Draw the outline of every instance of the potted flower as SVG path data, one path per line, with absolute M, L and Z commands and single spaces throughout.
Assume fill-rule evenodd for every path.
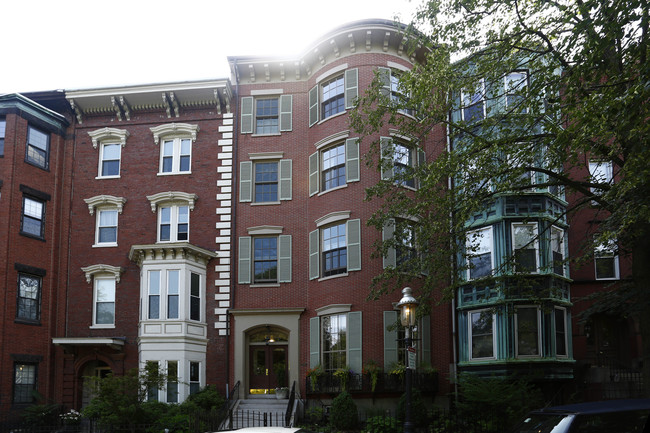
M 351 371 L 348 366 L 338 369 L 333 373 L 334 377 L 338 379 L 340 385 L 341 391 L 346 391 L 347 389 Z
M 64 425 L 68 426 L 73 425 L 79 425 L 81 421 L 81 413 L 73 409 L 72 409 L 68 412 L 60 415 L 60 417 Z
M 318 383 L 318 378 L 323 374 L 323 370 L 320 364 L 312 368 L 308 369 L 306 373 L 306 376 L 310 379 L 311 389 L 312 391 L 316 391 Z
M 277 380 L 278 386 L 275 390 L 276 398 L 279 399 L 284 399 L 288 398 L 289 390 L 287 386 L 287 377 L 286 364 L 283 362 L 277 362 L 274 366 L 274 370 Z
M 363 368 L 362 374 L 369 376 L 371 387 L 371 392 L 375 391 L 379 376 L 383 370 L 379 366 L 375 360 L 369 360 Z

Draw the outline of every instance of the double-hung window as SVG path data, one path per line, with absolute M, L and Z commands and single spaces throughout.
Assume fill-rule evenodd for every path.
M 100 209 L 97 213 L 96 245 L 110 245 L 112 246 L 117 245 L 117 237 L 118 215 L 117 209 Z
M 282 90 L 271 90 L 266 90 L 258 91 L 255 96 L 250 96 L 242 97 L 241 102 L 241 134 L 272 135 L 280 134 L 282 132 L 288 132 L 292 130 L 292 95 L 277 95 Z
M 98 327 L 113 327 L 115 324 L 115 315 L 116 281 L 114 277 L 103 277 L 96 276 L 94 279 L 94 299 L 93 326 Z
M 348 365 L 347 360 L 347 314 L 335 314 L 321 317 L 322 329 L 322 363 L 324 371 L 333 372 L 340 368 L 344 368 Z
M 167 381 L 166 386 L 166 403 L 178 403 L 178 393 L 179 395 L 178 386 L 179 375 L 178 368 L 178 361 L 173 361 L 169 360 L 171 361 L 167 361 L 167 368 L 166 377 Z
M 14 374 L 13 403 L 17 404 L 26 403 L 32 403 L 35 398 L 35 392 L 37 389 L 37 364 L 32 363 L 14 362 Z
M 149 271 L 148 280 L 148 319 L 179 319 L 180 271 L 176 269 L 168 269 L 166 270 L 153 270 Z
M 517 357 L 535 357 L 540 356 L 541 338 L 541 313 L 538 307 L 530 306 L 516 308 L 515 320 L 516 338 L 515 340 Z
M 292 160 L 284 159 L 280 159 L 281 153 L 272 153 L 249 154 L 253 161 L 242 161 L 240 164 L 240 202 L 249 202 L 263 204 L 277 204 L 281 201 L 292 200 Z
M 619 279 L 619 259 L 617 253 L 616 242 L 609 242 L 609 243 L 597 245 L 594 252 L 595 270 L 595 278 L 598 280 L 614 280 Z
M 6 120 L 4 119 L 0 119 L 0 157 L 4 156 L 5 130 L 6 132 Z
M 589 161 L 589 167 L 590 179 L 592 183 L 599 185 L 610 185 L 613 181 L 613 170 L 611 161 Z M 591 186 L 590 191 L 596 196 L 600 196 L 604 194 L 604 189 L 597 186 Z M 597 201 L 593 201 L 592 204 L 596 205 Z
M 510 111 L 516 111 L 521 113 L 525 113 L 526 109 L 523 105 L 527 96 L 526 93 L 528 86 L 528 71 L 524 70 L 516 70 L 504 76 L 505 101 L 507 110 Z
M 157 145 L 160 141 L 160 152 L 159 175 L 187 174 L 191 173 L 192 148 L 197 136 L 199 129 L 198 125 L 193 125 L 181 123 L 180 124 L 172 123 L 150 128 L 154 135 L 154 140 Z
M 554 309 L 555 353 L 557 357 L 568 357 L 568 343 L 567 320 L 567 312 L 566 308 L 560 307 L 555 307 Z
M 42 288 L 42 277 L 19 272 L 18 277 L 18 293 L 17 300 L 16 319 L 21 321 L 36 322 L 40 321 L 40 304 Z
M 121 145 L 118 143 L 106 143 L 101 145 L 100 154 L 100 177 L 119 177 L 120 173 L 121 151 Z
M 201 364 L 198 362 L 189 362 L 189 391 L 190 395 L 198 393 L 200 390 L 200 384 L 201 384 L 200 380 Z
M 360 220 L 356 219 L 349 220 L 349 212 L 336 212 L 327 215 L 317 221 L 318 229 L 310 232 L 309 242 L 310 260 L 310 279 L 333 276 L 361 269 Z
M 318 84 L 311 89 L 309 93 L 309 125 L 310 127 L 322 120 L 327 119 L 352 107 L 358 95 L 358 68 L 345 70 L 346 64 L 342 66 L 326 72 L 316 79 Z
M 390 99 L 391 103 L 396 104 L 400 112 L 409 115 L 414 115 L 414 110 L 408 106 L 409 98 L 403 91 L 404 90 L 400 82 L 402 71 L 398 71 L 387 68 L 379 68 L 379 75 L 382 85 L 382 92 L 384 96 Z
M 99 157 L 98 178 L 120 178 L 122 149 L 125 145 L 130 132 L 125 129 L 109 128 L 108 127 L 88 132 L 95 148 L 99 147 Z
M 33 197 L 23 196 L 23 203 L 21 227 L 21 233 L 24 234 L 42 239 L 44 236 L 45 208 L 45 202 Z
M 408 271 L 407 267 L 412 265 L 417 256 L 415 228 L 415 223 L 411 221 L 403 219 L 390 219 L 384 227 L 382 231 L 382 238 L 384 242 L 391 242 L 383 258 L 383 264 L 384 268 L 393 267 L 402 270 Z
M 359 163 L 359 144 L 356 138 L 346 139 L 344 143 L 339 142 L 332 145 L 328 143 L 318 151 L 310 155 L 309 160 L 309 184 L 310 196 L 322 192 L 345 186 L 348 182 L 359 181 L 360 168 Z
M 177 191 L 171 191 L 167 192 L 161 192 L 147 197 L 151 204 L 152 211 L 157 213 L 157 242 L 184 242 L 189 241 L 190 219 L 189 213 L 193 208 L 198 195 Z
M 26 161 L 31 164 L 44 169 L 48 169 L 49 165 L 50 141 L 50 135 L 29 125 L 28 130 L 26 156 Z
M 551 239 L 551 268 L 554 274 L 565 276 L 565 253 L 564 255 L 565 247 L 564 237 L 565 235 L 565 231 L 552 225 L 550 232 Z
M 493 244 L 492 227 L 487 227 L 467 232 L 466 241 L 467 273 L 468 280 L 471 280 L 484 277 L 491 275 L 494 266 L 493 259 Z
M 478 311 L 473 311 L 468 314 L 469 326 L 468 324 L 469 334 L 468 338 L 469 344 L 469 354 L 470 360 L 495 359 L 495 318 L 493 313 L 489 310 L 480 310 Z
M 389 180 L 393 179 L 396 184 L 412 188 L 417 188 L 417 180 L 413 173 L 414 169 L 419 165 L 423 164 L 426 159 L 424 151 L 418 148 L 396 141 L 389 137 L 381 137 L 380 141 L 381 153 L 381 176 L 383 180 Z
M 466 122 L 470 122 L 482 120 L 485 116 L 485 88 L 484 81 L 481 79 L 474 89 L 463 89 L 461 93 L 461 100 L 462 104 L 461 109 L 461 119 Z
M 159 219 L 158 226 L 159 227 L 158 238 L 158 242 L 166 242 L 187 241 L 189 238 L 189 206 L 160 206 L 158 215 Z
M 522 273 L 536 273 L 539 268 L 539 250 L 538 227 L 538 223 L 512 223 L 512 237 L 514 256 L 515 271 Z
M 274 226 L 249 227 L 248 232 L 251 236 L 239 237 L 238 280 L 240 284 L 273 284 L 291 282 L 292 265 L 291 252 L 291 235 L 282 235 L 283 228 Z

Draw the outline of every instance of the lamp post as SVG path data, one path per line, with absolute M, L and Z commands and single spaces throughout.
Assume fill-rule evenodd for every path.
M 412 377 L 412 371 L 416 365 L 410 365 L 409 358 L 409 350 L 412 346 L 411 335 L 411 329 L 415 326 L 416 318 L 416 311 L 418 303 L 417 299 L 413 297 L 411 287 L 405 287 L 402 291 L 403 295 L 397 306 L 400 310 L 400 318 L 402 326 L 405 328 L 405 344 L 407 352 L 406 361 L 405 384 L 406 403 L 405 412 L 404 433 L 413 433 L 413 424 L 411 416 L 411 399 Z

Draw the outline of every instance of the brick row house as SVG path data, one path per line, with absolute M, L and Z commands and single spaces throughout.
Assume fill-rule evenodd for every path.
M 391 175 L 363 163 L 371 141 L 360 141 L 348 122 L 353 99 L 365 90 L 378 72 L 394 85 L 403 72 L 426 60 L 426 48 L 407 49 L 412 42 L 392 21 L 368 20 L 347 24 L 324 35 L 298 57 L 228 57 L 232 78 L 226 79 L 5 95 L 0 96 L 0 174 L 1 278 L 4 285 L 0 364 L 0 410 L 5 417 L 34 402 L 33 393 L 80 410 L 92 396 L 84 385 L 85 377 L 122 374 L 133 368 L 155 367 L 167 373 L 168 384 L 149 393 L 149 398 L 175 404 L 209 383 L 224 391 L 239 384 L 240 398 L 275 392 L 275 387 L 295 385 L 303 398 L 328 404 L 340 389 L 333 372 L 347 367 L 351 372 L 349 390 L 360 403 L 392 407 L 403 389 L 386 373 L 375 390 L 361 373 L 374 365 L 388 373 L 406 360 L 403 333 L 397 326 L 399 293 L 373 301 L 367 299 L 373 277 L 386 266 L 395 266 L 404 251 L 389 251 L 386 257 L 374 257 L 374 244 L 391 235 L 390 226 L 381 232 L 365 224 L 378 204 L 364 201 L 366 188 Z M 446 402 L 451 389 L 454 371 L 501 372 L 498 360 L 512 358 L 505 335 L 489 354 L 473 352 L 472 317 L 482 317 L 475 300 L 477 288 L 468 283 L 454 305 L 437 305 L 417 323 L 418 386 L 431 401 Z M 571 380 L 577 377 L 574 360 L 586 363 L 614 341 L 606 326 L 622 326 L 620 321 L 603 317 L 598 324 L 580 325 L 572 314 L 569 267 L 549 273 L 548 278 L 566 288 L 554 302 L 552 315 L 534 308 L 520 311 L 538 327 L 549 352 L 523 358 L 518 366 L 534 368 L 543 360 L 550 378 Z M 387 125 L 374 138 L 391 145 L 393 169 L 433 159 L 434 144 L 446 139 L 444 127 L 435 128 L 425 141 L 414 142 Z M 630 271 L 606 252 L 598 256 L 595 267 L 578 269 L 581 294 L 599 290 Z M 540 261 L 560 252 L 565 258 L 577 245 L 586 218 L 557 225 L 558 237 L 538 249 Z M 490 217 L 490 238 L 514 236 L 523 216 L 503 201 L 504 212 Z M 551 211 L 565 199 L 538 190 Z M 637 348 L 638 336 L 630 320 L 621 332 Z M 637 352 L 609 351 L 633 366 Z M 317 368 L 323 372 L 313 387 L 306 375 Z M 406 193 L 417 188 L 416 180 L 402 185 Z M 505 321 L 498 332 L 516 332 Z

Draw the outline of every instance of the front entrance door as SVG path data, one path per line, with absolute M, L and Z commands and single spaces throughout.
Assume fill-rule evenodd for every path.
M 287 345 L 272 345 L 251 345 L 249 352 L 250 359 L 249 380 L 249 392 L 252 394 L 265 394 L 274 393 L 276 388 L 281 386 L 285 387 L 288 386 L 287 377 Z

